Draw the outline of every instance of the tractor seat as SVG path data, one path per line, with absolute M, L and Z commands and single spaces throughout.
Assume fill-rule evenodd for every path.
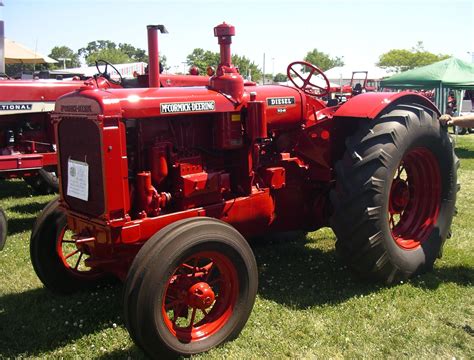
M 356 83 L 354 87 L 352 92 L 354 96 L 355 95 L 362 93 L 362 85 L 360 83 Z

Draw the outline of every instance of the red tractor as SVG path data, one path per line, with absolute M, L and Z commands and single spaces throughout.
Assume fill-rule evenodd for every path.
M 303 67 L 311 69 L 299 87 L 247 85 L 231 62 L 230 44 L 235 31 L 233 26 L 223 23 L 213 29 L 220 46 L 220 63 L 208 86 L 188 88 L 159 88 L 158 61 L 150 62 L 149 88 L 102 90 L 89 85 L 58 99 L 53 117 L 58 149 L 58 175 L 60 182 L 60 198 L 50 203 L 39 216 L 31 235 L 31 255 L 34 269 L 45 286 L 53 292 L 69 293 L 89 287 L 113 275 L 125 282 L 124 305 L 125 323 L 134 341 L 151 357 L 158 358 L 173 354 L 191 355 L 205 351 L 237 336 L 251 313 L 258 287 L 257 263 L 246 239 L 265 234 L 296 230 L 312 231 L 325 226 L 331 226 L 337 237 L 336 248 L 346 263 L 363 276 L 390 284 L 429 270 L 441 253 L 453 217 L 457 187 L 457 161 L 446 129 L 440 128 L 437 108 L 424 97 L 409 93 L 365 93 L 350 99 L 342 105 L 330 107 L 317 98 L 327 94 L 329 88 L 320 87 L 314 77 L 324 77 L 320 70 L 308 63 L 298 62 L 290 65 L 292 74 Z M 150 38 L 157 39 L 157 26 L 149 26 Z
M 330 89 L 331 95 L 340 102 L 344 102 L 348 99 L 362 93 L 369 92 L 377 91 L 377 81 L 368 79 L 368 71 L 353 71 L 351 79 L 349 84 L 341 87 L 334 87 Z M 359 74 L 363 74 L 362 78 Z
M 45 194 L 57 191 L 59 184 L 56 176 L 57 158 L 53 127 L 51 121 L 50 115 L 54 108 L 55 102 L 60 96 L 78 89 L 84 86 L 84 80 L 0 80 L 0 178 L 22 178 L 38 193 Z M 123 79 L 113 65 L 100 59 L 96 64 L 98 75 L 87 81 L 85 86 L 90 86 L 104 89 L 128 87 L 148 87 L 148 74 L 141 75 L 134 79 Z M 161 77 L 160 86 L 164 87 L 177 86 L 202 86 L 207 84 L 209 80 L 207 76 L 165 75 Z M 0 208 L 0 251 L 5 244 L 7 223 L 4 212 Z M 120 78 L 114 80 L 109 75 L 109 68 L 113 68 Z M 158 59 L 157 54 L 150 53 L 150 59 Z

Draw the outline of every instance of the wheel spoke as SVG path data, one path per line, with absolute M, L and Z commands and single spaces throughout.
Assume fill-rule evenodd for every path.
M 191 316 L 190 322 L 188 327 L 191 328 L 193 327 L 196 315 L 197 309 L 198 308 L 193 308 L 193 310 Z
M 182 303 L 177 303 L 175 308 L 173 308 L 173 317 L 172 322 L 175 326 L 178 319 L 180 317 L 179 313 L 180 314 L 186 305 Z
M 399 166 L 397 169 L 397 170 L 396 174 L 394 178 L 394 180 L 398 180 L 400 179 L 401 171 Z
M 194 278 L 195 277 L 197 272 L 197 267 L 199 258 L 197 257 L 195 257 L 194 260 L 193 266 L 193 270 L 192 274 Z
M 177 298 L 176 296 L 171 294 L 167 294 L 166 296 L 166 300 L 174 301 L 178 299 Z
M 165 308 L 167 311 L 174 310 L 175 306 L 179 304 L 181 300 L 175 299 L 170 302 L 166 304 L 165 303 Z
M 394 218 L 394 214 L 390 214 L 390 221 L 389 219 L 392 229 L 393 230 L 395 226 Z
M 208 265 L 206 265 L 205 269 L 207 272 L 206 276 L 204 280 L 206 282 L 208 282 L 209 279 L 211 274 L 215 268 L 214 264 L 215 263 L 211 261 Z
M 405 167 L 404 166 L 402 162 L 397 169 L 397 173 L 394 179 L 400 179 L 405 180 L 401 178 L 402 173 L 404 172 L 406 173 Z
M 66 254 L 65 259 L 67 259 L 76 254 L 79 252 L 79 249 L 77 249 L 75 250 L 67 255 Z
M 78 258 L 76 263 L 74 267 L 74 268 L 76 271 L 79 265 L 81 260 L 84 253 L 82 252 L 80 252 L 79 258 Z
M 191 271 L 193 270 L 193 266 L 189 265 L 185 263 L 183 263 L 178 270 L 182 269 L 183 268 Z
M 301 75 L 301 74 L 297 72 L 298 71 L 292 69 L 293 73 L 304 82 L 305 80 Z
M 314 73 L 315 70 L 313 68 L 310 73 L 306 79 L 305 79 L 303 84 L 303 88 L 307 86 L 309 83 L 310 85 L 310 82 L 311 78 Z

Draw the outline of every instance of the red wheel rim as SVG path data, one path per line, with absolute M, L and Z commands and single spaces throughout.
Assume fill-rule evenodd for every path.
M 63 264 L 65 269 L 74 277 L 91 281 L 100 277 L 104 274 L 101 271 L 88 267 L 85 262 L 88 256 L 85 248 L 78 247 L 74 238 L 68 236 L 69 231 L 66 225 L 61 231 L 57 239 L 56 248 L 57 253 Z
M 388 209 L 389 217 L 389 224 L 393 238 L 397 245 L 403 249 L 409 250 L 418 248 L 423 242 L 427 240 L 433 229 L 437 220 L 441 203 L 441 178 L 439 166 L 436 158 L 432 152 L 424 148 L 415 148 L 405 154 L 396 171 L 391 186 Z
M 162 303 L 162 315 L 167 328 L 179 341 L 187 343 L 202 340 L 218 332 L 230 318 L 233 312 L 239 291 L 239 283 L 236 268 L 227 256 L 210 250 L 209 252 L 198 252 L 181 263 L 175 270 L 168 280 Z M 198 292 L 197 299 L 193 296 L 194 292 Z M 203 292 L 195 290 L 202 288 Z

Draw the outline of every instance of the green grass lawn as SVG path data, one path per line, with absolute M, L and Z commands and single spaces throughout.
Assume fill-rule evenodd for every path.
M 443 258 L 437 261 L 433 272 L 394 286 L 387 287 L 358 280 L 335 256 L 333 232 L 326 229 L 310 234 L 307 240 L 293 238 L 254 248 L 259 268 L 259 290 L 253 313 L 239 338 L 196 358 L 210 359 L 305 358 L 412 358 L 474 359 L 474 353 L 474 207 L 474 135 L 457 136 L 457 152 L 462 161 L 459 176 L 462 187 L 457 200 L 458 213 L 454 220 L 452 238 L 447 241 Z M 29 257 L 29 241 L 30 231 L 37 213 L 53 196 L 34 196 L 29 188 L 21 181 L 1 181 L 0 194 L 1 204 L 9 218 L 9 237 L 4 251 L 0 253 L 0 358 L 36 357 L 41 358 L 144 358 L 143 353 L 133 344 L 123 323 L 120 284 L 66 297 L 55 296 L 45 290 L 33 271 Z

